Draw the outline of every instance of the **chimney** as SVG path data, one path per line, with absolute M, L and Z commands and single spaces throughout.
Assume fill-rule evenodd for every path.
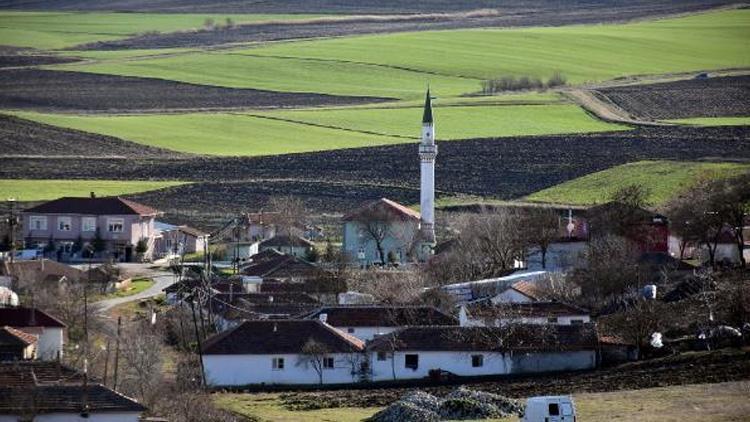
M 277 325 L 278 324 L 274 323 L 273 328 L 273 332 L 277 332 Z
M 90 196 L 93 200 L 93 198 L 96 198 L 95 192 L 93 191 L 90 192 Z
M 324 323 L 328 322 L 327 321 L 327 313 L 321 313 L 319 316 L 319 320 Z

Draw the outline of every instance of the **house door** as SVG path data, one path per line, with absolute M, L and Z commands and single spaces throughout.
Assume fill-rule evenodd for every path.
M 129 245 L 125 247 L 125 262 L 131 262 L 132 260 L 133 247 Z

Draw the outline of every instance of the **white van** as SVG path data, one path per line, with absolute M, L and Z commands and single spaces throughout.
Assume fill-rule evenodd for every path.
M 527 422 L 576 422 L 576 414 L 574 402 L 570 396 L 539 396 L 527 399 L 525 412 L 522 421 Z

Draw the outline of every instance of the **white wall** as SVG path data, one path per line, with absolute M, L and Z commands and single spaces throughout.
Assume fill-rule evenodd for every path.
M 88 418 L 82 418 L 80 414 L 70 413 L 51 413 L 39 415 L 34 418 L 34 422 L 64 422 L 71 421 L 104 422 L 138 422 L 140 417 L 140 412 L 95 412 L 90 414 Z M 17 422 L 22 420 L 20 416 L 10 415 L 0 415 L 0 422 Z
M 545 258 L 546 267 L 542 268 L 541 252 L 536 248 L 532 248 L 527 255 L 526 265 L 528 270 L 544 270 L 552 272 L 564 272 L 576 267 L 580 267 L 585 263 L 582 257 L 582 252 L 586 249 L 587 242 L 580 241 L 578 242 L 565 242 L 553 243 L 549 245 Z
M 63 328 L 55 327 L 16 327 L 21 331 L 38 336 L 37 349 L 37 358 L 41 360 L 56 360 L 58 356 L 62 357 L 63 353 L 64 335 Z
M 428 377 L 431 369 L 442 369 L 460 376 L 476 376 L 502 374 L 510 373 L 511 363 L 509 354 L 490 352 L 457 352 L 423 351 L 421 352 L 396 352 L 393 357 L 388 353 L 385 361 L 378 361 L 376 352 L 370 352 L 370 359 L 373 381 L 382 381 L 393 380 L 393 372 L 395 364 L 396 379 L 418 379 Z M 405 358 L 406 354 L 415 354 L 419 356 L 418 369 L 405 368 Z M 484 355 L 482 367 L 472 367 L 472 355 Z
M 318 372 L 307 363 L 300 362 L 300 355 L 294 354 L 279 354 L 277 355 L 204 355 L 203 359 L 206 375 L 206 381 L 208 386 L 239 386 L 255 384 L 319 384 Z M 357 375 L 352 375 L 352 359 L 356 360 L 354 369 L 358 371 L 361 354 L 332 354 L 335 360 L 334 369 L 323 369 L 323 383 L 328 384 L 353 383 L 358 380 Z M 272 367 L 272 358 L 284 358 L 284 369 L 276 370 Z

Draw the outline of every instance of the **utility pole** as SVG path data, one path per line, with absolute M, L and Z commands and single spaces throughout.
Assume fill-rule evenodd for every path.
M 88 297 L 87 293 L 91 275 L 90 268 L 90 263 L 89 265 L 89 271 L 87 279 L 87 283 L 84 287 L 84 362 L 83 381 L 82 404 L 81 416 L 85 418 L 89 417 L 88 390 L 88 363 L 89 349 L 88 344 L 89 340 L 88 333 Z
M 201 386 L 205 386 L 205 371 L 202 359 L 202 345 L 201 338 L 198 327 L 196 317 L 194 303 L 192 299 L 190 303 L 192 314 L 197 344 L 197 350 L 200 363 L 201 371 Z
M 104 374 L 103 381 L 103 385 L 107 386 L 108 370 L 110 357 L 111 341 L 109 338 L 107 341 L 106 348 L 105 361 Z
M 113 377 L 113 390 L 116 390 L 117 386 L 118 378 L 119 358 L 121 326 L 121 316 L 118 316 L 116 338 L 115 355 Z
M 16 249 L 15 234 L 15 227 L 17 224 L 17 219 L 14 212 L 16 200 L 13 196 L 7 199 L 9 206 L 9 213 L 8 224 L 9 228 L 10 252 L 10 264 L 14 263 L 14 258 Z

